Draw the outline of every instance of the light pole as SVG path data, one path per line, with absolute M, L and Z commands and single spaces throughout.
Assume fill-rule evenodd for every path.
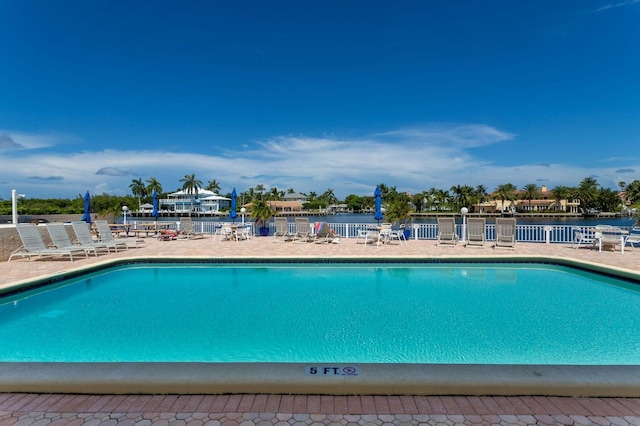
M 245 216 L 246 208 L 244 207 L 243 206 L 240 210 L 242 217 L 242 225 L 246 224 L 245 223 Z
M 18 223 L 18 219 L 17 200 L 19 198 L 24 198 L 26 194 L 18 194 L 16 190 L 14 188 L 12 191 L 12 223 L 15 225 L 19 224 Z
M 462 207 L 460 211 L 462 215 L 462 221 L 463 219 L 462 228 L 462 237 L 461 239 L 463 244 L 465 242 L 466 238 L 466 216 L 468 213 L 468 208 L 466 207 Z
M 123 223 L 126 227 L 127 223 L 127 213 L 129 209 L 128 208 L 125 204 L 123 207 L 122 205 L 123 219 Z

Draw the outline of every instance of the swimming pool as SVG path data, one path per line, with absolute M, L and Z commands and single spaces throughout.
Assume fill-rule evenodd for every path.
M 126 362 L 366 364 L 640 365 L 640 292 L 637 284 L 603 275 L 557 265 L 534 264 L 398 263 L 286 264 L 261 263 L 177 264 L 139 263 L 102 270 L 31 291 L 3 298 L 0 308 L 0 362 Z

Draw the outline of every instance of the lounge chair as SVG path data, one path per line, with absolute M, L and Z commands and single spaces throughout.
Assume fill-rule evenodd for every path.
M 308 218 L 296 218 L 295 221 L 296 227 L 296 231 L 294 235 L 294 242 L 307 242 L 312 239 L 311 232 L 310 224 Z
M 629 244 L 632 251 L 634 248 L 634 244 L 640 244 L 640 227 L 633 227 L 629 233 L 629 235 L 626 240 L 625 244 Z
M 483 248 L 486 240 L 486 218 L 467 218 L 467 237 L 466 246 L 471 247 L 478 247 Z
M 332 231 L 327 222 L 317 222 L 315 226 L 314 243 L 335 243 L 339 242 L 339 238 L 336 237 L 334 232 Z
M 579 249 L 581 245 L 585 245 L 589 247 L 589 248 L 593 248 L 595 244 L 596 240 L 592 237 L 586 234 L 586 232 L 582 230 L 582 228 L 578 226 L 573 226 L 573 238 L 572 242 L 571 247 L 575 247 L 575 249 Z
M 67 248 L 76 250 L 77 249 L 84 249 L 88 253 L 93 252 L 96 258 L 98 254 L 95 246 L 87 246 L 77 245 L 72 242 L 66 229 L 66 226 L 62 223 L 56 222 L 58 223 L 47 223 L 46 227 L 51 239 L 54 246 L 59 249 L 63 249 Z
M 494 248 L 509 248 L 514 249 L 516 241 L 516 218 L 496 218 L 495 233 L 495 239 Z
M 456 233 L 456 227 L 454 218 L 437 218 L 438 228 L 438 236 L 437 245 L 439 246 L 444 244 L 447 245 L 457 245 L 458 237 Z
M 106 243 L 114 246 L 118 248 L 124 248 L 126 249 L 132 247 L 128 244 L 130 243 L 137 248 L 146 243 L 143 239 L 135 239 L 117 240 L 114 238 L 108 223 L 106 220 L 96 220 L 95 223 L 98 233 L 99 238 L 98 242 Z
M 105 250 L 108 252 L 110 252 L 112 248 L 116 253 L 120 247 L 126 249 L 129 247 L 124 243 L 124 247 L 121 243 L 110 243 L 101 241 L 97 241 L 93 239 L 92 235 L 87 223 L 83 221 L 72 221 L 72 226 L 76 235 L 77 240 L 81 246 L 92 246 L 96 248 L 96 250 Z
M 288 221 L 286 217 L 274 217 L 275 227 L 275 231 L 273 237 L 274 242 L 280 241 L 281 242 L 291 241 L 295 236 L 290 232 L 289 225 Z
M 179 239 L 189 239 L 204 238 L 204 233 L 196 232 L 194 226 L 193 222 L 191 218 L 186 218 L 182 217 L 180 221 L 180 232 L 178 236 Z
M 19 234 L 22 243 L 21 247 L 12 252 L 8 260 L 9 262 L 15 256 L 28 257 L 30 260 L 32 256 L 37 256 L 40 258 L 44 256 L 69 256 L 70 261 L 73 261 L 73 253 L 84 254 L 85 258 L 89 257 L 85 248 L 60 248 L 56 247 L 52 248 L 45 245 L 37 225 L 27 224 L 16 224 L 16 228 Z

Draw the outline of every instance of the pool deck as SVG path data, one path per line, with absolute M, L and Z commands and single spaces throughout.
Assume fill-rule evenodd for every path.
M 90 394 L 33 393 L 16 391 L 16 393 L 0 393 L 0 424 L 222 424 L 266 425 L 277 424 L 507 424 L 625 424 L 640 425 L 640 397 L 571 397 L 545 396 L 512 394 L 503 396 L 466 395 L 325 395 L 307 394 L 289 395 L 287 391 L 269 394 L 243 392 L 220 395 L 187 395 L 167 394 L 157 395 Z M 342 239 L 339 244 L 326 244 L 275 242 L 269 237 L 236 242 L 219 242 L 209 237 L 198 240 L 159 241 L 152 238 L 146 238 L 146 247 L 71 262 L 67 260 L 16 260 L 0 263 L 0 288 L 26 281 L 68 272 L 114 259 L 179 257 L 200 258 L 364 258 L 476 258 L 481 257 L 503 259 L 531 258 L 572 260 L 594 268 L 608 267 L 627 275 L 637 275 L 640 271 L 640 250 L 631 251 L 628 247 L 625 253 L 570 248 L 569 244 L 518 244 L 514 250 L 487 248 L 437 247 L 434 241 L 410 241 L 403 245 L 367 246 L 355 243 L 355 239 Z M 0 382 L 7 377 L 0 374 Z

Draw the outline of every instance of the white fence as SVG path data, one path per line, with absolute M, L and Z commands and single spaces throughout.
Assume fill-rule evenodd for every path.
M 516 225 L 516 241 L 520 242 L 543 243 L 571 243 L 574 237 L 574 229 L 578 228 L 588 234 L 593 232 L 594 226 L 554 225 L 537 224 L 533 225 Z M 369 223 L 329 223 L 330 228 L 344 238 L 356 238 L 359 229 L 367 228 L 376 225 Z M 436 240 L 438 235 L 438 224 L 412 224 L 410 239 L 421 240 Z M 204 221 L 193 221 L 195 231 L 213 234 L 221 227 L 222 222 Z M 495 224 L 486 224 L 486 241 L 495 241 Z M 462 224 L 456 224 L 458 237 L 462 237 Z M 270 231 L 269 235 L 273 235 L 275 228 L 274 222 L 269 222 Z M 289 222 L 290 231 L 295 233 L 295 223 Z M 621 229 L 629 231 L 631 227 L 621 227 Z M 132 225 L 137 221 L 130 221 Z M 176 227 L 180 226 L 178 220 Z M 246 222 L 252 225 L 252 222 Z

